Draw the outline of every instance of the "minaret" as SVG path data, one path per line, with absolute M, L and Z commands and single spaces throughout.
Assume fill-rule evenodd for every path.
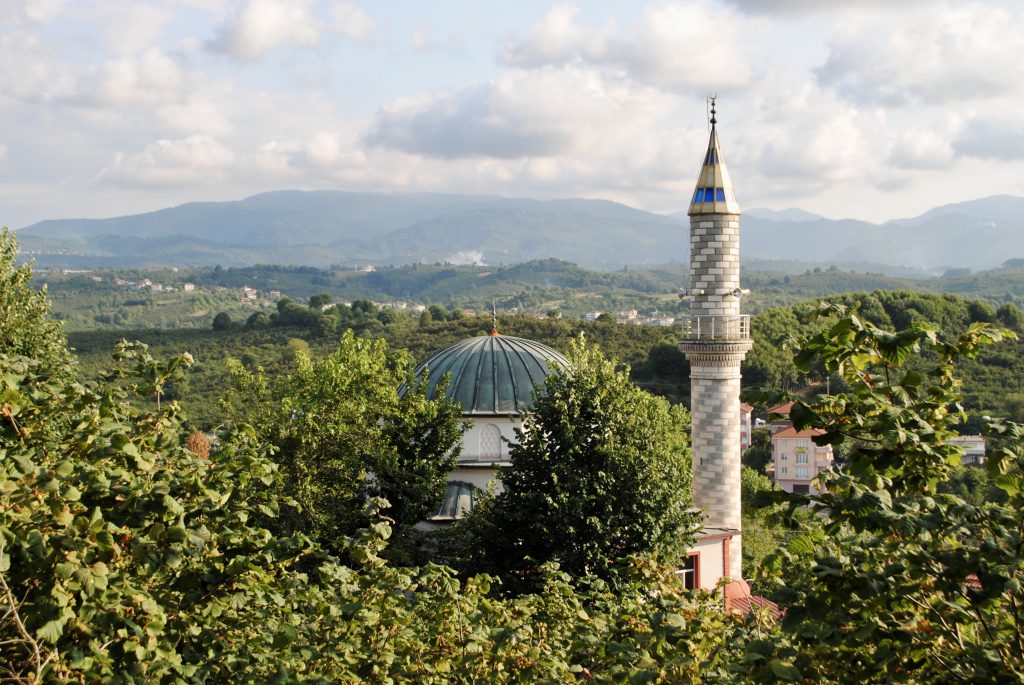
M 736 530 L 728 549 L 728 567 L 724 571 L 732 579 L 741 579 L 741 465 L 740 442 L 740 364 L 751 347 L 749 316 L 740 315 L 740 302 L 743 295 L 739 279 L 739 235 L 740 211 L 730 177 L 721 154 L 716 127 L 715 102 L 711 98 L 710 139 L 688 214 L 690 218 L 690 283 L 685 295 L 691 301 L 691 315 L 680 345 L 691 365 L 691 396 L 694 505 L 705 512 L 704 527 Z

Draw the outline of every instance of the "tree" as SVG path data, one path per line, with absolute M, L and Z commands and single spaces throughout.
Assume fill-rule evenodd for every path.
M 329 293 L 321 293 L 310 296 L 308 303 L 309 309 L 321 310 L 333 301 Z
M 50 306 L 45 289 L 37 292 L 29 286 L 32 275 L 30 264 L 18 265 L 16 261 L 18 246 L 16 236 L 4 227 L 0 232 L 0 353 L 27 356 L 41 361 L 55 368 L 70 370 L 65 365 L 70 359 L 61 324 L 49 318 Z
M 640 390 L 629 381 L 628 369 L 616 371 L 614 362 L 580 340 L 570 344 L 568 371 L 548 375 L 544 387 L 539 390 L 533 412 L 528 416 L 509 451 L 511 466 L 500 475 L 504 491 L 471 515 L 469 525 L 483 551 L 482 565 L 509 574 L 528 573 L 546 561 L 557 561 L 561 568 L 574 575 L 606 575 L 616 562 L 630 555 L 660 553 L 669 558 L 691 541 L 697 518 L 690 512 L 690 456 L 687 443 L 688 415 L 685 409 Z
M 224 331 L 232 329 L 234 327 L 234 323 L 227 312 L 219 312 L 214 318 L 212 324 L 212 329 L 216 331 Z
M 1006 444 L 989 463 L 994 482 L 1009 497 L 1006 504 L 973 505 L 953 494 L 940 494 L 937 487 L 955 473 L 961 452 L 946 442 L 963 416 L 955 367 L 959 360 L 975 356 L 983 346 L 1013 334 L 976 323 L 954 339 L 944 339 L 929 325 L 917 322 L 898 332 L 883 331 L 834 305 L 822 310 L 837 315 L 822 332 L 797 342 L 796 364 L 805 371 L 815 362 L 843 378 L 847 391 L 809 401 L 797 398 L 790 415 L 797 429 L 818 428 L 824 431 L 814 442 L 849 446 L 846 464 L 819 477 L 824 495 L 789 497 L 794 513 L 811 504 L 819 513 L 799 525 L 800 533 L 768 560 L 762 579 L 785 582 L 778 596 L 788 605 L 783 632 L 769 649 L 761 644 L 756 650 L 760 660 L 775 659 L 791 664 L 796 677 L 815 682 L 1019 682 L 1024 676 L 1024 554 L 1020 543 L 1024 522 L 1024 426 L 1009 426 Z
M 291 527 L 333 546 L 366 522 L 362 512 L 367 496 L 383 496 L 392 504 L 386 513 L 402 526 L 410 526 L 425 518 L 443 497 L 447 474 L 454 467 L 461 430 L 461 409 L 447 398 L 428 400 L 424 385 L 413 382 L 411 362 L 406 354 L 389 355 L 384 341 L 356 338 L 350 330 L 344 333 L 335 352 L 323 359 L 310 359 L 308 350 L 295 352 L 295 371 L 272 382 L 260 371 L 249 371 L 236 363 L 232 369 L 236 387 L 227 402 L 232 421 L 252 424 L 263 441 L 276 447 L 275 459 L 284 470 L 283 494 L 296 502 L 287 519 Z
M 248 330 L 269 328 L 271 325 L 271 317 L 265 312 L 255 312 L 247 318 L 245 326 Z
M 748 467 L 758 473 L 765 474 L 767 465 L 771 462 L 772 456 L 772 443 L 770 431 L 766 428 L 752 429 L 751 436 L 751 446 L 742 454 L 742 462 L 745 467 Z
M 176 402 L 155 411 L 138 411 L 134 394 L 163 386 L 189 359 L 153 360 L 144 347 L 124 343 L 119 367 L 109 374 L 126 382 L 103 388 L 73 379 L 50 361 L 0 352 L 0 680 L 13 683 L 416 682 L 425 685 L 492 682 L 567 682 L 584 677 L 606 682 L 692 680 L 696 674 L 724 675 L 740 641 L 729 639 L 737 624 L 717 609 L 715 598 L 682 593 L 670 570 L 640 559 L 621 572 L 615 593 L 573 588 L 564 575 L 545 569 L 538 594 L 526 598 L 496 599 L 486 576 L 461 581 L 452 570 L 432 564 L 421 569 L 392 567 L 380 556 L 392 527 L 377 514 L 385 502 L 368 501 L 368 527 L 337 543 L 352 564 L 347 567 L 302 534 L 284 535 L 277 522 L 281 473 L 251 426 L 226 434 L 207 460 L 186 449 Z M 47 327 L 45 318 L 28 319 L 27 340 Z M 0 298 L 16 301 L 27 293 L 0 291 Z M 655 664 L 648 654 L 666 655 Z

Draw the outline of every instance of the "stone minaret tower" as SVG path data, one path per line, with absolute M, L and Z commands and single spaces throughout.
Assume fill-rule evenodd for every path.
M 705 527 L 736 531 L 729 544 L 726 574 L 733 579 L 741 578 L 741 537 L 740 368 L 741 362 L 751 347 L 749 316 L 740 315 L 741 291 L 739 277 L 739 234 L 740 212 L 730 177 L 721 154 L 716 128 L 715 107 L 712 99 L 710 140 L 688 213 L 690 220 L 690 284 L 684 295 L 691 301 L 691 315 L 680 345 L 691 365 L 691 390 L 694 505 L 705 512 Z

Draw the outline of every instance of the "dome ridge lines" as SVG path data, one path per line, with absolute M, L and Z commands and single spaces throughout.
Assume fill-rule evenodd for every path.
M 507 349 L 503 349 L 506 347 L 504 343 L 502 344 L 504 355 L 504 366 L 508 371 L 511 387 L 512 385 L 512 405 L 513 411 L 518 412 L 524 411 L 519 402 L 519 389 L 514 371 L 512 367 L 512 361 L 509 353 L 516 354 L 522 361 L 522 356 L 513 345 L 509 344 Z
M 488 351 L 489 336 L 481 339 L 475 339 L 475 343 L 470 347 L 479 348 L 478 352 L 475 356 L 476 365 L 473 398 L 477 400 L 481 397 L 481 382 L 484 374 L 485 360 Z M 474 400 L 472 411 L 476 412 L 478 401 Z M 492 392 L 491 402 L 491 406 L 494 406 Z
M 457 394 L 470 357 L 465 356 L 460 360 L 457 353 L 461 351 L 462 345 L 454 345 L 447 348 L 447 357 L 451 358 L 446 372 L 453 372 L 449 387 L 453 393 Z M 458 365 L 457 371 L 453 371 L 459 361 L 462 363 Z M 434 387 L 436 388 L 436 382 Z
M 456 342 L 440 350 L 419 365 L 414 373 L 419 377 L 429 369 L 428 391 L 431 397 L 438 397 L 437 380 L 446 372 L 451 375 L 451 382 L 442 394 L 462 405 L 464 415 L 491 416 L 506 416 L 530 411 L 533 405 L 534 389 L 550 373 L 566 368 L 567 362 L 560 352 L 539 342 L 512 336 L 492 336 L 482 335 Z

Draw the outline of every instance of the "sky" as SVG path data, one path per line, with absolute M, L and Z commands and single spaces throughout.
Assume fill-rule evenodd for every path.
M 939 205 L 997 194 L 1024 194 L 1024 1 L 977 2 L 922 0 L 720 0 L 551 2 L 282 0 L 0 0 L 0 224 L 17 228 L 48 218 L 120 216 L 194 201 L 233 200 L 275 189 L 477 193 L 536 198 L 598 197 L 657 212 L 685 211 L 708 141 L 707 96 L 717 94 L 719 139 L 742 207 L 802 208 L 825 216 L 876 221 L 913 216 Z

